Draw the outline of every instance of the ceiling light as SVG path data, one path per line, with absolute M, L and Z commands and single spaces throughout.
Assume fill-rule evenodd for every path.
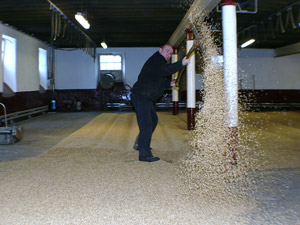
M 239 47 L 244 48 L 250 45 L 255 42 L 255 39 L 251 39 L 241 45 L 241 46 Z
M 103 40 L 101 43 L 101 46 L 105 49 L 107 49 L 108 46 L 107 45 Z
M 75 18 L 85 29 L 89 29 L 90 28 L 90 24 L 89 23 L 85 17 L 83 13 L 77 12 L 76 16 L 75 14 Z

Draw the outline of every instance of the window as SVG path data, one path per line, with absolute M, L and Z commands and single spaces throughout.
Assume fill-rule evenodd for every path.
M 125 71 L 124 62 L 124 57 L 122 54 L 116 53 L 111 53 L 109 54 L 100 54 L 99 57 L 99 76 L 100 80 L 105 76 L 103 75 L 109 74 L 113 77 L 115 82 L 123 82 L 124 80 Z
M 122 70 L 122 59 L 121 55 L 100 55 L 100 70 Z
M 17 87 L 16 66 L 16 39 L 13 38 L 6 35 L 2 35 L 2 50 L 1 55 L 3 63 L 3 76 L 4 86 L 3 93 L 4 95 L 8 95 L 12 94 L 17 91 Z
M 40 86 L 45 90 L 47 90 L 47 58 L 47 50 L 40 48 L 39 49 L 39 70 L 40 82 Z

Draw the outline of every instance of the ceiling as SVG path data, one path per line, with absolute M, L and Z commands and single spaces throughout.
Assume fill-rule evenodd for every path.
M 237 21 L 238 41 L 240 45 L 246 40 L 252 38 L 257 39 L 255 43 L 250 46 L 253 48 L 270 48 L 274 49 L 300 42 L 300 0 L 257 0 L 257 13 L 237 13 Z M 255 0 L 244 0 L 240 2 L 241 8 L 249 11 L 250 12 L 255 11 Z M 214 10 L 214 15 L 217 15 L 216 10 Z
M 167 42 L 186 13 L 193 0 L 74 0 L 51 0 L 52 4 L 47 0 L 1 0 L 0 15 L 0 21 L 49 44 L 53 44 L 57 47 L 83 47 L 88 42 L 92 42 L 98 47 L 100 47 L 100 42 L 104 40 L 110 47 L 156 47 L 162 45 Z M 300 42 L 300 0 L 258 0 L 257 13 L 237 13 L 237 27 L 239 44 L 250 37 L 254 37 L 257 41 L 249 47 L 256 48 L 278 48 L 293 44 Z M 89 30 L 85 30 L 73 19 L 76 12 L 85 12 L 91 26 Z M 255 11 L 255 0 L 236 0 L 240 5 L 242 10 Z M 210 16 L 219 29 L 219 35 L 221 28 L 221 13 L 215 8 Z M 55 28 L 55 21 L 57 26 L 61 25 L 60 36 L 53 40 Z M 51 28 L 51 21 L 53 21 L 54 26 Z

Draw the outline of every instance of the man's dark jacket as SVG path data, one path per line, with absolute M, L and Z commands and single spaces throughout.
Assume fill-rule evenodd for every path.
M 156 100 L 162 96 L 167 78 L 174 73 L 178 71 L 183 68 L 182 62 L 180 61 L 169 65 L 163 55 L 161 55 L 158 51 L 150 57 L 146 62 L 143 67 L 138 77 L 138 79 L 131 90 L 135 94 L 143 96 L 148 99 L 152 101 Z

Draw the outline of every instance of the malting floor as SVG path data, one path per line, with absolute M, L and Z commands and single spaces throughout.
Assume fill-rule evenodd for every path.
M 255 193 L 256 203 L 254 207 L 243 203 L 238 204 L 229 202 L 225 205 L 216 203 L 209 204 L 199 196 L 189 196 L 178 176 L 178 162 L 183 156 L 189 145 L 189 132 L 186 128 L 186 113 L 181 113 L 175 117 L 168 112 L 159 112 L 159 123 L 152 140 L 153 155 L 159 155 L 162 160 L 154 163 L 138 162 L 138 152 L 132 149 L 138 130 L 134 113 L 116 113 L 78 112 L 74 113 L 57 113 L 40 116 L 22 122 L 24 129 L 24 139 L 13 145 L 0 145 L 0 224 L 195 224 L 300 224 L 300 112 L 288 112 L 244 113 L 251 131 L 259 130 L 258 140 L 260 148 L 264 150 L 263 166 L 255 171 L 264 175 L 257 183 L 264 183 L 264 188 Z

